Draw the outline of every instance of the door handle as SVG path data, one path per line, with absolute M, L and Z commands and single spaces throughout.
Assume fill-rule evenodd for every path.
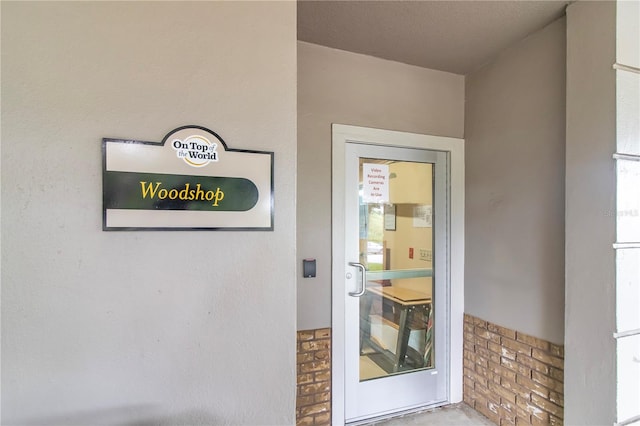
M 349 262 L 349 265 L 357 268 L 360 270 L 361 282 L 359 291 L 355 292 L 349 292 L 348 294 L 353 297 L 360 297 L 365 294 L 366 288 L 366 269 L 364 265 L 360 263 L 353 262 Z

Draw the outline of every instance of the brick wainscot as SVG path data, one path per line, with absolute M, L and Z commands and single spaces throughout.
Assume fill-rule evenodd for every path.
M 296 418 L 298 426 L 322 426 L 331 424 L 331 328 L 297 331 L 297 385 Z
M 469 315 L 465 315 L 464 322 L 464 401 L 498 425 L 530 424 L 561 425 L 563 421 L 563 391 L 564 347 L 526 334 L 497 325 Z

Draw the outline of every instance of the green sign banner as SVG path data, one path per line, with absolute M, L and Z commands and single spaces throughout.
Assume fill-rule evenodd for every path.
M 104 179 L 104 204 L 107 209 L 175 210 L 230 211 L 246 211 L 255 206 L 258 200 L 258 190 L 255 184 L 248 179 L 238 178 L 198 176 L 189 176 L 126 172 L 114 172 L 106 171 Z

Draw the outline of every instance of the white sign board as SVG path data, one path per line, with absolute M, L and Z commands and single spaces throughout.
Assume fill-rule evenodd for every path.
M 414 207 L 413 212 L 413 227 L 420 228 L 432 227 L 432 205 L 419 205 Z
M 141 141 L 103 138 L 103 230 L 273 230 L 274 203 L 273 166 L 274 152 L 230 149 L 218 134 L 201 126 L 182 126 L 168 133 L 161 142 Z
M 389 165 L 365 163 L 363 165 L 363 190 L 362 201 L 365 203 L 387 203 L 389 200 Z

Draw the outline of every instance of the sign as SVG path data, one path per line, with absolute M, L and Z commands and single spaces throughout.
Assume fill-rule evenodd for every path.
M 226 144 L 215 132 L 199 126 L 184 126 L 169 132 L 161 142 L 152 142 L 104 138 L 103 143 L 103 230 L 273 230 L 273 152 L 231 149 Z
M 419 205 L 413 207 L 413 227 L 420 228 L 432 228 L 432 205 Z
M 389 200 L 389 186 L 388 182 L 389 178 L 389 166 L 384 164 L 379 164 L 363 163 L 363 194 L 362 199 L 364 203 L 387 203 Z

